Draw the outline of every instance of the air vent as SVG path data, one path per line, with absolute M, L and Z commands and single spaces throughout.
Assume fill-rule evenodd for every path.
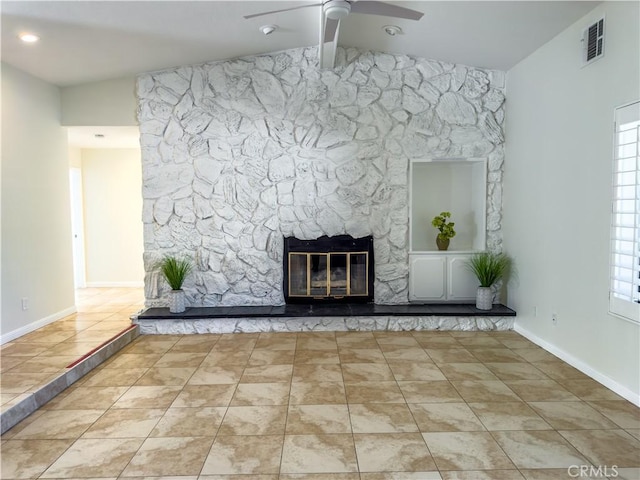
M 583 64 L 586 65 L 600 58 L 604 55 L 604 18 L 602 18 L 585 29 L 583 35 Z

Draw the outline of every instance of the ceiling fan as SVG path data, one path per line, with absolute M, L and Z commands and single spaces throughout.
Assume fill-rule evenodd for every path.
M 338 28 L 341 20 L 345 18 L 351 13 L 369 14 L 413 20 L 419 20 L 424 16 L 422 12 L 384 2 L 373 0 L 326 0 L 321 3 L 302 5 L 294 7 L 243 16 L 247 19 L 288 11 L 311 7 L 322 7 L 319 54 L 321 68 L 333 68 L 335 59 L 335 50 L 337 46 Z M 325 52 L 324 43 L 330 43 L 332 47 L 329 52 Z

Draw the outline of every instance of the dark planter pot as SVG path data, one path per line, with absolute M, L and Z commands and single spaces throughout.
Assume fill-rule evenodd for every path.
M 436 237 L 436 242 L 438 249 L 438 250 L 447 251 L 450 243 L 450 239 L 449 238 L 443 239 L 439 236 Z

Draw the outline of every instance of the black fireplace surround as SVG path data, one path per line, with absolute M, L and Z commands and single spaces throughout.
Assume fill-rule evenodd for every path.
M 354 238 L 348 234 L 330 237 L 324 236 L 314 240 L 302 240 L 292 237 L 285 237 L 283 263 L 284 271 L 283 282 L 285 301 L 289 303 L 366 303 L 373 302 L 374 294 L 373 290 L 375 274 L 374 267 L 373 236 Z

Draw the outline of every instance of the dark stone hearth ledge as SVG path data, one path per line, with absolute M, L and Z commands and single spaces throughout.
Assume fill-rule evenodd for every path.
M 353 304 L 302 305 L 298 304 L 289 304 L 281 306 L 246 306 L 224 307 L 193 307 L 180 314 L 170 314 L 168 308 L 148 308 L 137 315 L 138 320 L 210 319 L 221 318 L 281 318 L 304 317 L 334 317 L 409 316 L 414 317 L 418 316 L 487 317 L 512 317 L 517 315 L 515 311 L 501 304 L 495 304 L 491 310 L 477 310 L 473 304 L 419 304 L 397 305 Z

